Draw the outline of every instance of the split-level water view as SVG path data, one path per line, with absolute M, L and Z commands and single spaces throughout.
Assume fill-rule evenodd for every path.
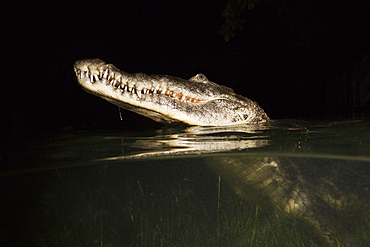
M 10 163 L 4 165 L 0 180 L 1 202 L 2 245 L 7 246 L 198 246 L 370 246 L 370 123 L 364 120 L 314 122 L 291 120 L 279 120 L 260 125 L 221 127 L 168 126 L 149 132 L 127 133 L 123 131 L 73 131 L 67 130 L 45 135 L 19 137 L 21 143 Z

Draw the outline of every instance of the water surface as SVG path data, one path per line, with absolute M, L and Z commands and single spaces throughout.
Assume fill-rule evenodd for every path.
M 258 126 L 216 127 L 167 126 L 150 132 L 127 133 L 120 131 L 65 131 L 27 138 L 10 164 L 5 164 L 1 177 L 2 213 L 2 240 L 14 246 L 137 246 L 368 246 L 370 242 L 369 176 L 370 172 L 370 124 L 364 120 L 314 122 L 291 120 L 281 120 Z

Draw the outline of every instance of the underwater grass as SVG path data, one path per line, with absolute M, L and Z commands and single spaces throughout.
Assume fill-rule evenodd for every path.
M 133 179 L 127 181 L 126 186 L 117 187 L 116 185 L 111 188 L 102 183 L 96 187 L 65 180 L 66 174 L 55 174 L 62 178 L 62 186 L 58 185 L 51 189 L 53 192 L 43 197 L 43 203 L 49 203 L 48 209 L 42 216 L 42 231 L 34 236 L 38 246 L 180 246 L 216 246 L 220 247 L 255 246 L 328 246 L 307 223 L 300 219 L 285 213 L 275 214 L 262 204 L 248 202 L 235 196 L 222 182 L 222 176 L 215 177 L 213 182 L 215 185 L 210 200 L 199 195 L 193 187 L 189 187 L 189 181 L 181 181 L 170 186 L 157 185 L 158 189 L 154 191 L 141 181 Z M 368 202 L 363 200 L 356 200 L 343 209 L 342 217 L 336 227 L 337 231 L 334 242 L 334 246 L 341 246 L 345 243 L 354 243 L 350 246 L 370 246 L 370 207 Z
M 369 205 L 365 204 L 360 208 L 352 208 L 344 209 L 343 214 L 344 214 L 343 221 L 338 224 L 338 231 L 334 235 L 336 241 L 332 244 L 327 243 L 313 228 L 313 227 L 303 220 L 295 217 L 291 215 L 282 213 L 278 216 L 264 213 L 262 205 L 250 205 L 237 199 L 233 203 L 227 202 L 220 205 L 222 209 L 223 215 L 217 217 L 218 221 L 221 217 L 221 224 L 217 224 L 217 246 L 334 246 L 369 246 L 369 235 L 370 231 L 369 218 Z M 191 246 L 204 246 L 203 242 L 193 242 L 189 243 L 189 238 L 184 237 Z M 214 244 L 212 235 L 208 235 L 209 239 L 205 239 L 205 242 Z M 359 213 L 363 214 L 360 218 L 352 216 Z M 361 205 L 361 201 L 355 205 Z
M 157 220 L 142 217 L 138 219 L 142 221 L 140 225 L 146 225 L 144 233 L 140 228 L 140 241 L 136 241 L 134 246 L 330 246 L 323 241 L 307 223 L 288 214 L 280 214 L 278 217 L 265 212 L 262 205 L 251 205 L 241 199 L 235 198 L 233 200 L 228 197 L 224 201 L 221 195 L 220 181 L 217 188 L 217 207 L 212 218 L 212 212 L 205 210 L 202 212 L 210 218 L 207 226 L 200 226 L 199 221 L 190 215 L 195 215 L 198 205 L 196 200 L 190 200 L 182 198 L 181 187 L 176 188 L 172 188 L 172 200 L 171 214 L 165 214 L 166 210 L 162 211 L 152 206 L 149 208 L 145 206 L 136 208 L 160 216 Z M 338 245 L 342 244 L 342 239 L 337 240 Z M 191 208 L 195 211 L 186 211 L 185 208 Z M 368 232 L 367 228 L 362 227 L 363 231 Z M 154 205 L 154 201 L 149 205 Z

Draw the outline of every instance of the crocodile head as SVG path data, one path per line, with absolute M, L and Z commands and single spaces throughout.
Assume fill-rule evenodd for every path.
M 198 74 L 188 80 L 165 75 L 147 75 L 143 73 L 129 74 L 118 69 L 111 64 L 107 64 L 99 59 L 78 60 L 74 65 L 74 69 L 79 83 L 83 89 L 92 94 L 100 97 L 120 107 L 140 114 L 162 123 L 181 122 L 192 125 L 211 126 L 217 126 L 241 124 L 255 124 L 265 122 L 269 119 L 263 109 L 255 102 L 245 97 L 235 94 L 233 90 L 227 87 L 220 85 L 208 80 L 204 74 Z

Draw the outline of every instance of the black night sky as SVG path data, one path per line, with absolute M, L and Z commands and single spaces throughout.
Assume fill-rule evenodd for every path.
M 10 132 L 19 134 L 64 128 L 78 128 L 137 130 L 161 126 L 148 119 L 126 111 L 122 112 L 124 120 L 120 121 L 117 107 L 86 93 L 77 85 L 73 71 L 73 63 L 77 60 L 87 58 L 99 58 L 127 72 L 143 72 L 149 74 L 167 74 L 188 79 L 197 73 L 204 73 L 210 80 L 233 88 L 237 93 L 257 101 L 271 118 L 321 119 L 331 115 L 327 105 L 328 83 L 337 80 L 347 81 L 363 57 L 368 56 L 370 48 L 370 11 L 368 1 L 272 1 L 268 3 L 262 1 L 251 10 L 246 9 L 240 14 L 245 31 L 237 30 L 235 36 L 227 43 L 218 31 L 226 21 L 221 15 L 228 1 L 214 1 L 131 1 L 73 2 L 65 1 L 34 3 L 14 3 L 4 9 L 2 31 L 4 56 L 2 62 L 7 78 L 1 82 L 6 89 L 2 91 L 5 109 L 5 122 Z

